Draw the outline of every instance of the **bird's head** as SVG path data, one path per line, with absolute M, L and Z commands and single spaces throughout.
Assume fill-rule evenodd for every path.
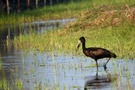
M 81 43 L 85 43 L 85 38 L 84 37 L 80 37 L 78 42 L 76 52 L 77 52 L 81 44 Z
M 79 40 L 82 44 L 83 43 L 85 42 L 85 38 L 84 37 L 80 37 Z

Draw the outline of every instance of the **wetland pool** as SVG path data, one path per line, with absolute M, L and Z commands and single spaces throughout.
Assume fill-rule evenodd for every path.
M 10 46 L 11 47 L 6 47 L 6 45 L 2 43 L 7 37 L 7 36 L 11 37 L 18 36 L 20 33 L 27 34 L 30 30 L 30 28 L 36 30 L 37 33 L 41 33 L 48 29 L 52 29 L 60 27 L 66 24 L 71 21 L 73 21 L 76 19 L 63 19 L 65 20 L 61 20 L 53 21 L 53 20 L 45 22 L 34 22 L 29 24 L 31 24 L 29 29 L 29 27 L 28 23 L 26 23 L 19 27 L 17 26 L 10 28 L 4 27 L 5 30 L 1 30 L 0 37 L 1 41 L 0 42 L 0 90 L 135 90 L 135 60 L 115 59 L 111 59 L 107 65 L 107 71 L 104 71 L 103 65 L 106 61 L 106 59 L 103 59 L 98 61 L 99 65 L 99 70 L 97 73 L 96 69 L 96 65 L 95 61 L 90 58 L 81 55 L 81 56 L 77 55 L 77 53 L 71 54 L 58 53 L 57 51 L 53 52 L 43 52 L 43 53 L 28 51 L 27 52 L 19 50 L 14 49 L 14 47 Z M 54 22 L 55 24 L 52 23 Z M 21 32 L 19 31 L 22 30 Z
M 103 66 L 104 63 L 106 62 L 105 59 L 99 60 L 99 70 L 97 73 L 96 70 L 95 61 L 90 58 L 85 57 L 81 56 L 77 56 L 73 54 L 59 54 L 56 52 L 46 52 L 42 53 L 34 52 L 29 52 L 17 51 L 13 49 L 1 48 L 1 71 L 0 76 L 1 82 L 7 81 L 6 82 L 6 86 L 12 90 L 134 90 L 135 88 L 135 61 L 133 60 L 123 60 L 111 59 L 109 63 L 107 65 L 107 71 L 104 71 Z M 20 83 L 19 85 L 16 83 Z

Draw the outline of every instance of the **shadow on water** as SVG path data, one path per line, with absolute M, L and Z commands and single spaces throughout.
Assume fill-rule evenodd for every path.
M 101 89 L 107 89 L 109 87 L 110 89 L 110 84 L 116 80 L 116 77 L 114 80 L 114 76 L 110 76 L 112 75 L 106 71 L 106 75 L 99 75 L 98 72 L 99 71 L 97 71 L 95 76 L 88 76 L 84 86 L 84 90 L 88 90 L 97 89 L 95 90 L 99 89 L 103 90 Z

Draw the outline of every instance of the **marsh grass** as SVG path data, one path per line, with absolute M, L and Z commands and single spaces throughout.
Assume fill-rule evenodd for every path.
M 1 57 L 1 53 L 0 55 L 0 71 L 2 68 L 2 64 Z
M 0 72 L 0 88 L 1 90 L 6 89 L 4 90 L 9 90 L 10 88 L 7 82 L 4 71 L 1 67 Z
M 1 90 L 10 90 L 14 89 L 21 90 L 23 89 L 23 82 L 18 78 L 16 78 L 19 76 L 15 75 L 18 76 L 16 77 L 14 81 L 12 77 L 10 82 L 9 80 L 8 80 L 5 73 L 4 69 L 2 67 L 2 61 L 1 60 L 2 60 L 0 56 L 0 89 Z M 18 69 L 16 69 L 16 72 L 18 72 Z M 13 75 L 13 72 L 12 73 Z M 13 86 L 12 87 L 12 85 L 13 85 Z
M 9 89 L 5 75 L 3 68 L 2 70 L 2 66 L 1 55 L 0 57 L 0 88 L 1 90 L 6 89 L 4 90 L 9 90 Z
M 135 75 L 131 74 L 131 72 L 129 68 L 130 67 L 132 66 L 129 66 L 128 62 L 129 63 L 128 59 L 126 62 L 126 64 L 121 64 L 119 63 L 115 60 L 113 60 L 113 70 L 110 72 L 113 73 L 112 77 L 113 75 L 112 80 L 112 87 L 116 88 L 114 89 L 118 89 L 123 90 L 121 89 L 133 90 L 134 88 L 133 84 L 132 83 L 132 79 L 134 76 Z
M 117 54 L 119 58 L 135 58 L 134 53 L 135 55 L 135 49 L 133 45 L 135 45 L 135 39 L 133 38 L 135 33 L 134 29 L 135 27 L 134 25 L 135 21 L 134 16 L 135 6 L 129 4 L 133 4 L 133 0 L 122 0 L 118 1 L 114 0 L 111 1 L 107 0 L 101 1 L 103 0 L 97 0 L 96 2 L 89 0 L 80 0 L 77 2 L 73 2 L 66 4 L 60 4 L 49 7 L 45 7 L 41 9 L 37 9 L 32 11 L 26 11 L 25 14 L 21 15 L 21 13 L 17 20 L 22 19 L 21 23 L 22 22 L 26 20 L 32 22 L 30 21 L 37 20 L 54 19 L 63 18 L 67 18 L 76 17 L 77 21 L 70 23 L 60 30 L 49 31 L 39 35 L 40 34 L 32 33 L 28 35 L 22 35 L 22 33 L 19 37 L 15 37 L 14 42 L 15 47 L 27 50 L 34 50 L 42 52 L 47 51 L 54 51 L 59 50 L 60 52 L 75 53 L 76 45 L 78 41 L 79 37 L 84 36 L 87 40 L 86 44 L 88 48 L 88 46 L 93 46 L 106 48 Z M 23 19 L 19 17 L 23 16 Z M 37 13 L 37 12 L 41 12 L 42 13 Z
M 111 2 L 109 1 L 105 1 L 99 0 L 103 2 L 102 4 L 97 7 L 98 3 L 92 2 L 92 4 L 91 8 L 87 9 L 83 9 L 79 11 L 78 19 L 74 22 L 73 22 L 58 30 L 48 31 L 42 34 L 31 33 L 28 35 L 22 35 L 22 34 L 18 37 L 14 37 L 14 44 L 16 48 L 19 48 L 27 50 L 34 50 L 42 52 L 47 51 L 54 51 L 58 50 L 59 52 L 72 53 L 74 54 L 76 49 L 76 45 L 78 42 L 79 37 L 83 36 L 86 37 L 86 47 L 90 46 L 95 47 L 102 47 L 108 49 L 117 54 L 119 58 L 128 58 L 132 59 L 135 58 L 134 56 L 135 52 L 135 46 L 134 48 L 135 42 L 134 36 L 135 34 L 135 30 L 134 32 L 135 24 L 134 26 L 135 21 L 134 17 L 135 7 L 134 5 L 127 5 L 130 4 L 125 1 L 118 6 L 115 1 Z M 74 3 L 70 5 L 72 6 L 71 7 L 67 5 L 67 9 L 68 8 L 72 9 L 79 6 L 76 4 L 81 4 L 79 3 Z M 89 4 L 87 3 L 91 1 L 87 0 L 89 1 L 82 2 L 81 5 Z M 63 7 L 60 4 L 56 9 L 57 9 L 57 11 Z M 53 6 L 48 8 L 54 12 L 56 12 L 55 11 Z M 78 54 L 80 54 L 81 50 L 79 50 Z M 120 2 L 116 2 L 118 3 L 122 2 L 121 0 Z M 108 4 L 109 2 L 109 5 L 105 5 Z

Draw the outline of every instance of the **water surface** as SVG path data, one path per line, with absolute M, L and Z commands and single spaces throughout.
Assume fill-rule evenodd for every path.
M 0 26 L 0 41 L 1 39 L 4 40 L 8 37 L 7 36 L 11 39 L 13 39 L 15 35 L 16 36 L 17 36 L 21 34 L 28 34 L 32 32 L 41 33 L 46 32 L 48 30 L 52 30 L 60 28 L 67 24 L 76 20 L 75 18 L 72 18 L 68 19 L 55 20 L 41 21 L 36 21 L 27 23 L 27 22 L 25 23 L 13 25 L 10 25 Z
M 134 79 L 135 73 L 135 61 L 133 60 L 120 60 L 112 59 L 107 65 L 107 71 L 104 71 L 103 64 L 104 64 L 106 60 L 105 59 L 101 60 L 99 60 L 99 70 L 100 71 L 96 72 L 95 61 L 90 58 L 85 57 L 81 56 L 76 56 L 72 54 L 59 54 L 55 52 L 34 53 L 30 52 L 16 51 L 12 49 L 7 53 L 1 53 L 2 67 L 3 70 L 8 84 L 10 88 L 14 89 L 17 87 L 14 85 L 18 80 L 22 83 L 23 87 L 24 90 L 32 90 L 36 89 L 47 90 L 56 90 L 54 89 L 63 90 L 108 90 L 113 89 L 117 90 L 121 89 L 124 90 L 131 89 L 131 90 L 135 88 L 135 77 Z

